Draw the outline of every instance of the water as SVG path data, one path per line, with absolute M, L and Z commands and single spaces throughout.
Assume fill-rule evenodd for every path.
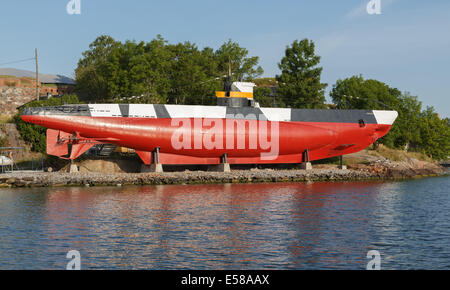
M 450 176 L 401 182 L 313 183 L 173 186 L 106 188 L 0 189 L 0 269 L 64 269 L 69 261 L 66 257 L 68 250 L 79 250 L 83 269 L 364 269 L 369 261 L 366 256 L 369 250 L 378 250 L 381 254 L 381 269 L 450 269 Z

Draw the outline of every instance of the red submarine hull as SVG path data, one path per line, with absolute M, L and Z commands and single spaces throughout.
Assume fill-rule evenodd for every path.
M 158 151 L 160 164 L 221 164 L 225 155 L 229 164 L 299 163 L 349 154 L 360 151 L 388 133 L 399 113 L 392 111 L 338 110 L 314 110 L 263 108 L 236 108 L 213 106 L 153 105 L 130 105 L 107 104 L 103 105 L 69 105 L 57 107 L 28 108 L 24 110 L 21 117 L 26 122 L 39 125 L 48 128 L 47 137 L 47 154 L 74 160 L 96 144 L 113 144 L 124 147 L 135 149 L 145 164 L 155 163 L 152 152 Z

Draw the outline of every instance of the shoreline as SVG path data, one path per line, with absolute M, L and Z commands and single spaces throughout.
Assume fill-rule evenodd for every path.
M 352 181 L 380 181 L 407 180 L 428 177 L 446 176 L 449 172 L 445 170 L 422 169 L 418 171 L 410 171 L 389 169 L 384 171 L 368 170 L 313 169 L 308 171 L 296 169 L 284 170 L 260 169 L 258 170 L 233 170 L 229 173 L 217 172 L 194 171 L 156 173 L 96 173 L 28 172 L 18 172 L 0 175 L 0 188 L 62 187 L 91 186 L 129 186 L 185 184 L 219 184 L 242 183 L 265 183 L 288 182 L 329 182 Z

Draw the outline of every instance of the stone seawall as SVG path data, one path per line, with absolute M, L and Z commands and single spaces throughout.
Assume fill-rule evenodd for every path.
M 0 87 L 0 115 L 7 116 L 14 116 L 17 112 L 16 108 L 31 101 L 35 98 L 36 94 L 35 89 L 31 88 L 9 87 Z
M 412 176 L 409 172 L 402 173 L 397 171 L 394 175 L 387 173 L 362 170 L 315 169 L 311 171 L 301 170 L 278 170 L 267 169 L 263 170 L 234 170 L 228 173 L 197 171 L 187 171 L 181 172 L 126 174 L 112 173 L 108 174 L 102 173 L 64 173 L 60 172 L 48 173 L 24 173 L 19 172 L 0 175 L 0 187 L 41 187 L 82 186 L 111 186 L 134 185 L 157 185 L 180 184 L 200 184 L 223 183 L 251 183 L 274 182 L 304 182 L 337 181 L 378 180 L 395 180 L 423 176 L 436 176 L 445 172 L 440 170 L 436 171 L 431 170 L 422 172 L 421 175 Z

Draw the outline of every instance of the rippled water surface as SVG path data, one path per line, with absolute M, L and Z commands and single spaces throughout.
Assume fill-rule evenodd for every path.
M 313 183 L 171 186 L 107 188 L 0 189 L 0 269 L 64 269 L 69 260 L 65 258 L 68 250 L 79 250 L 83 269 L 365 269 L 368 260 L 366 256 L 369 250 L 377 250 L 381 253 L 382 269 L 450 269 L 450 176 L 401 182 Z

